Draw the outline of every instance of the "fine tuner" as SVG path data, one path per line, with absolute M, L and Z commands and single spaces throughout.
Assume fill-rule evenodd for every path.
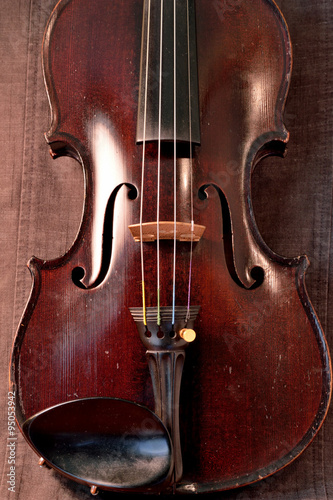
M 180 330 L 179 334 L 186 342 L 190 343 L 194 341 L 196 337 L 196 332 L 192 329 L 184 328 Z

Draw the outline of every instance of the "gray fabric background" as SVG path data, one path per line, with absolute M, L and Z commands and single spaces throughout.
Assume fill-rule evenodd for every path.
M 0 245 L 0 374 L 1 378 L 0 395 L 0 456 L 2 476 L 0 498 L 17 500 L 74 499 L 86 500 L 91 497 L 86 487 L 74 484 L 37 465 L 37 458 L 19 435 L 16 448 L 16 493 L 8 492 L 6 483 L 9 470 L 6 425 L 9 357 L 15 330 L 29 295 L 31 280 L 25 264 L 32 254 L 47 259 L 55 258 L 65 252 L 74 240 L 80 221 L 83 196 L 83 186 L 80 166 L 70 159 L 51 160 L 43 135 L 49 125 L 49 109 L 42 78 L 40 55 L 44 27 L 56 0 L 0 0 Z M 333 0 L 278 0 L 290 29 L 294 50 L 294 71 L 285 117 L 291 136 L 288 155 L 285 159 L 270 158 L 258 166 L 253 179 L 253 196 L 258 225 L 266 242 L 274 251 L 288 257 L 306 253 L 311 262 L 306 281 L 309 293 L 327 336 L 329 345 L 333 347 L 332 296 L 333 275 L 332 234 L 332 189 L 333 185 L 332 150 Z M 260 483 L 240 490 L 211 495 L 210 498 L 226 499 L 315 500 L 333 499 L 333 415 L 331 410 L 321 432 L 302 456 L 282 472 Z M 109 499 L 110 494 L 102 493 L 100 497 Z

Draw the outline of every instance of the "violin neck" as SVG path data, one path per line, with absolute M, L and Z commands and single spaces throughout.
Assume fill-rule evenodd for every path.
M 185 0 L 181 2 L 173 0 L 144 0 L 142 31 L 141 56 L 137 132 L 137 142 L 148 141 L 171 141 L 175 140 L 185 142 L 200 143 L 199 107 L 197 65 L 195 11 L 194 0 Z

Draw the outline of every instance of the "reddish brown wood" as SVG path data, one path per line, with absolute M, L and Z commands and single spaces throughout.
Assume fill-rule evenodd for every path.
M 331 393 L 331 367 L 324 336 L 303 284 L 307 258 L 285 259 L 274 254 L 261 239 L 253 216 L 251 200 L 251 172 L 258 160 L 268 154 L 282 154 L 289 136 L 281 121 L 291 70 L 291 49 L 287 29 L 277 7 L 269 0 L 245 0 L 220 17 L 213 3 L 197 0 L 197 35 L 202 144 L 194 148 L 195 223 L 207 226 L 202 240 L 195 246 L 192 303 L 202 306 L 196 324 L 197 338 L 187 351 L 181 391 L 180 416 L 184 471 L 177 493 L 220 490 L 246 484 L 273 473 L 294 459 L 311 441 L 326 415 Z M 64 0 L 57 5 L 47 29 L 44 44 L 44 72 L 54 118 L 47 139 L 55 155 L 72 154 L 82 163 L 86 181 L 86 202 L 80 231 L 69 253 L 52 262 L 31 259 L 34 286 L 14 344 L 12 381 L 17 393 L 19 426 L 30 416 L 53 405 L 73 399 L 98 396 L 124 398 L 154 408 L 153 392 L 144 350 L 128 308 L 141 306 L 140 252 L 127 226 L 139 222 L 142 146 L 135 143 L 141 32 L 142 1 Z M 144 220 L 156 221 L 156 144 L 147 147 L 147 173 Z M 162 187 L 161 221 L 172 219 L 172 158 L 165 154 L 162 159 Z M 177 262 L 177 304 L 186 305 L 189 256 L 189 243 L 179 243 Z M 171 305 L 172 242 L 161 242 L 162 305 Z M 112 193 L 112 259 L 106 274 L 100 266 L 104 217 Z M 145 244 L 148 305 L 156 306 L 156 245 Z M 71 271 L 78 266 L 85 269 L 84 288 L 75 286 Z M 256 288 L 251 271 L 258 266 L 265 271 L 263 283 Z M 179 188 L 180 217 L 188 218 L 187 203 Z M 135 186 L 139 193 L 135 201 L 129 198 L 126 184 Z M 179 186 L 186 160 L 178 158 Z M 205 186 L 209 197 L 202 201 L 197 192 Z M 227 226 L 230 212 L 231 229 Z

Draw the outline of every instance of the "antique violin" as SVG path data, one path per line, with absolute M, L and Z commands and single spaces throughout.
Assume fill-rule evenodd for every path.
M 283 123 L 283 112 L 291 76 L 292 54 L 287 25 L 273 0 L 130 0 L 59 0 L 46 28 L 43 46 L 43 70 L 53 119 L 46 137 L 54 157 L 73 156 L 82 166 L 85 183 L 85 202 L 80 229 L 70 250 L 57 260 L 45 261 L 33 257 L 28 264 L 33 278 L 32 292 L 15 338 L 11 364 L 11 385 L 17 400 L 17 425 L 42 462 L 69 478 L 89 486 L 93 495 L 100 489 L 112 491 L 194 493 L 223 490 L 248 484 L 270 475 L 295 459 L 313 439 L 326 416 L 331 394 L 331 364 L 325 338 L 305 288 L 304 277 L 308 262 L 305 256 L 289 259 L 276 255 L 264 242 L 255 223 L 251 198 L 251 173 L 260 160 L 269 155 L 284 155 L 289 134 Z

